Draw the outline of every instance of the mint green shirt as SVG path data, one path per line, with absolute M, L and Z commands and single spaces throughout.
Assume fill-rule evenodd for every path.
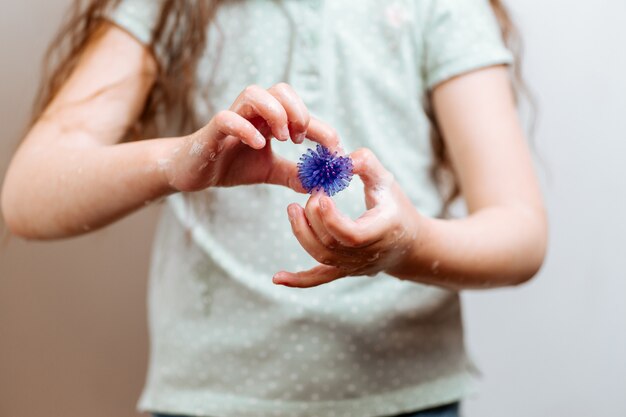
M 149 288 L 150 363 L 146 383 L 138 407 L 142 410 L 215 417 L 374 417 L 418 410 L 462 399 L 476 388 L 476 369 L 465 351 L 459 295 L 453 291 L 397 279 L 381 272 L 376 277 L 349 277 L 309 289 L 289 288 L 272 284 L 272 275 L 279 270 L 304 270 L 318 264 L 299 245 L 290 228 L 285 208 L 293 201 L 305 205 L 307 197 L 278 186 L 256 185 L 175 194 L 167 198 L 154 243 Z M 224 1 L 207 33 L 209 41 L 197 72 L 196 111 L 200 120 L 207 121 L 220 109 L 226 109 L 249 83 L 268 87 L 282 80 L 291 84 L 313 114 L 337 128 L 347 153 L 361 147 L 371 148 L 387 169 L 391 171 L 421 214 L 437 216 L 443 204 L 428 173 L 432 162 L 428 123 L 423 106 L 427 91 L 448 78 L 477 68 L 511 62 L 512 55 L 503 45 L 496 21 L 487 0 L 282 0 Z M 126 0 L 108 17 L 142 41 L 147 43 L 160 1 Z M 355 219 L 364 211 L 363 184 L 357 177 L 348 189 L 334 197 L 340 209 Z M 303 145 L 273 141 L 275 152 L 294 161 L 313 143 L 307 140 Z

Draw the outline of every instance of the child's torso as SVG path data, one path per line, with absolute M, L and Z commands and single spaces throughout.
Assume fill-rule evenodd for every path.
M 470 364 L 464 354 L 458 293 L 398 279 L 382 273 L 374 277 L 350 277 L 305 290 L 274 285 L 270 278 L 279 270 L 301 271 L 317 264 L 300 246 L 291 231 L 285 208 L 290 202 L 305 204 L 308 197 L 278 186 L 253 185 L 170 195 L 155 241 L 150 282 L 150 320 L 152 343 L 150 370 L 141 403 L 144 408 L 213 415 L 262 416 L 380 415 L 456 400 L 467 390 Z M 229 107 L 236 96 L 250 83 L 266 87 L 282 81 L 291 84 L 313 114 L 336 128 L 347 153 L 361 147 L 370 147 L 423 214 L 435 217 L 443 205 L 430 176 L 432 158 L 428 120 L 422 106 L 424 96 L 422 23 L 426 1 L 332 0 L 297 0 L 275 1 L 224 1 L 209 31 L 207 49 L 198 66 L 197 119 L 207 122 L 215 112 Z M 355 219 L 365 210 L 361 181 L 356 176 L 349 188 L 333 198 L 341 210 Z M 301 145 L 272 141 L 275 152 L 295 162 L 312 142 Z

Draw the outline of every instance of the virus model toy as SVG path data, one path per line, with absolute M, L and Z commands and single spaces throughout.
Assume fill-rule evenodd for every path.
M 318 144 L 316 150 L 308 149 L 300 158 L 298 165 L 298 176 L 305 190 L 310 193 L 321 188 L 325 190 L 326 194 L 331 196 L 344 189 L 348 186 L 352 178 L 353 173 L 352 171 L 353 167 L 352 160 L 347 156 L 338 156 L 336 151 L 332 153 L 325 147 Z

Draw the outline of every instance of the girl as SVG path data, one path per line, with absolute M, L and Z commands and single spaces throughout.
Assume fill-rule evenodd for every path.
M 151 348 L 149 371 L 138 408 L 154 413 L 205 416 L 458 416 L 459 402 L 474 389 L 475 368 L 464 349 L 458 290 L 518 285 L 533 277 L 542 264 L 546 243 L 546 218 L 526 142 L 519 123 L 507 66 L 515 61 L 503 38 L 510 34 L 510 22 L 499 1 L 473 0 L 292 0 L 204 1 L 100 0 L 78 9 L 57 40 L 56 69 L 46 77 L 34 123 L 10 164 L 2 192 L 2 210 L 13 233 L 32 239 L 62 238 L 97 229 L 156 199 L 167 198 L 153 248 L 149 293 Z M 314 141 L 340 153 L 349 151 L 359 180 L 332 199 L 320 192 L 307 197 L 297 177 L 296 160 Z M 444 211 L 461 190 L 470 214 L 461 219 L 448 219 Z M 128 141 L 139 136 L 161 138 Z

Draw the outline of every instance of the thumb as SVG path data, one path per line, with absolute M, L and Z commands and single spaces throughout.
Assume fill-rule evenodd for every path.
M 272 159 L 272 164 L 268 175 L 265 181 L 266 183 L 271 184 L 285 186 L 292 189 L 296 192 L 305 194 L 306 192 L 298 177 L 298 169 L 296 164 L 278 155 L 273 154 Z
M 371 150 L 367 148 L 360 148 L 352 153 L 350 156 L 353 163 L 353 173 L 359 176 L 363 182 L 366 190 L 371 189 L 377 189 L 390 187 L 394 180 L 393 174 L 387 170 L 385 168 Z

